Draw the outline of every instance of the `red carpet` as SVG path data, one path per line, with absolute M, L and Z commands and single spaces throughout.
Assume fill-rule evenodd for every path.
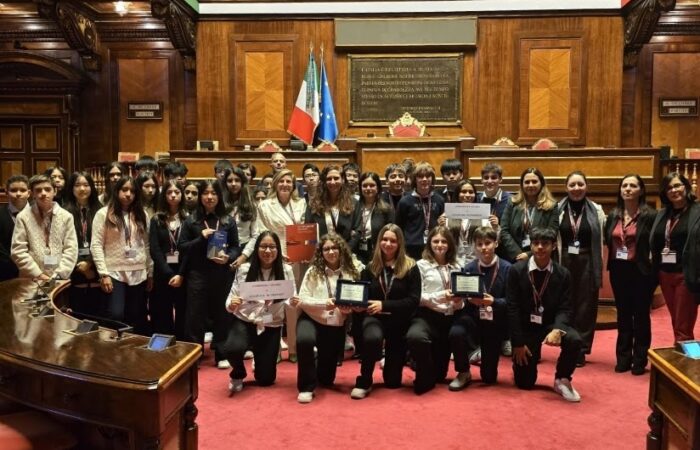
M 404 372 L 404 388 L 400 390 L 382 389 L 379 367 L 375 373 L 375 389 L 368 398 L 360 401 L 350 399 L 349 393 L 360 370 L 356 361 L 347 361 L 339 368 L 335 390 L 317 388 L 315 401 L 305 406 L 296 402 L 296 365 L 284 361 L 278 365 L 277 384 L 264 389 L 247 380 L 243 391 L 230 398 L 227 390 L 228 372 L 215 369 L 209 352 L 199 374 L 199 449 L 205 449 L 350 448 L 365 447 L 382 448 L 557 449 L 644 449 L 649 411 L 647 404 L 649 375 L 633 376 L 629 373 L 618 374 L 613 371 L 616 330 L 597 331 L 588 365 L 575 371 L 573 383 L 583 398 L 580 404 L 567 403 L 552 391 L 556 349 L 544 348 L 537 388 L 528 392 L 520 391 L 513 386 L 510 358 L 501 358 L 498 386 L 485 386 L 479 382 L 478 367 L 472 367 L 473 383 L 462 392 L 449 392 L 446 385 L 440 385 L 434 390 L 418 398 L 410 389 L 414 374 L 407 368 Z M 673 339 L 668 311 L 663 307 L 652 312 L 653 347 L 672 346 Z M 695 337 L 700 336 L 699 325 Z

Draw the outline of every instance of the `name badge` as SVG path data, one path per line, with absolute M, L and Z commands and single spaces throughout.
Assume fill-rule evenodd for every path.
M 675 251 L 670 251 L 667 253 L 662 253 L 662 263 L 669 264 L 676 264 L 677 262 L 677 255 Z
M 616 259 L 621 260 L 628 260 L 628 251 L 626 247 L 624 247 L 622 248 L 617 250 L 616 253 Z
M 526 235 L 524 239 L 522 240 L 521 244 L 521 248 L 523 248 L 530 247 L 531 243 L 531 241 L 529 235 Z
M 130 248 L 126 248 L 125 251 L 125 257 L 128 258 L 135 258 L 137 253 L 135 249 Z
M 328 325 L 339 326 L 340 324 L 340 316 L 333 311 L 331 311 L 326 314 L 326 324 Z
M 78 251 L 78 256 L 90 256 L 90 249 L 88 248 L 80 248 Z
M 273 322 L 273 315 L 269 313 L 265 314 L 263 314 L 262 319 L 263 324 L 268 324 Z
M 542 325 L 542 315 L 536 314 L 532 313 L 534 314 L 530 314 L 530 322 L 533 323 Z
M 48 268 L 49 269 L 54 268 L 58 266 L 58 256 L 56 255 L 44 255 L 44 260 L 43 258 L 44 264 L 44 268 Z
M 424 244 L 426 244 L 428 243 L 428 230 L 426 230 L 425 229 L 423 238 Z
M 166 262 L 169 264 L 178 264 L 179 262 L 179 253 L 177 252 L 173 252 L 175 253 L 170 253 L 166 255 Z
M 493 310 L 491 306 L 483 307 L 483 306 L 479 308 L 479 318 L 482 320 L 493 321 Z
M 574 245 L 569 245 L 568 248 L 568 254 L 578 255 L 579 253 L 579 247 L 578 247 Z
M 368 251 L 368 242 L 365 240 L 361 240 L 359 244 L 359 250 L 364 251 Z

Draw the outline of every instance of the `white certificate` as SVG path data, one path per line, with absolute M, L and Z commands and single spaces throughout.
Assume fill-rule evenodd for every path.
M 480 276 L 468 275 L 459 275 L 455 277 L 456 279 L 456 286 L 455 292 L 466 293 L 476 293 L 480 292 Z
M 363 303 L 365 298 L 365 292 L 368 285 L 362 284 L 341 283 L 339 299 L 342 302 Z
M 479 220 L 488 219 L 491 213 L 491 206 L 487 203 L 446 203 L 444 210 L 445 214 L 448 219 L 474 219 Z
M 294 280 L 272 280 L 270 281 L 246 282 L 241 283 L 239 287 L 239 296 L 245 301 L 256 301 L 282 299 L 286 299 L 294 296 Z

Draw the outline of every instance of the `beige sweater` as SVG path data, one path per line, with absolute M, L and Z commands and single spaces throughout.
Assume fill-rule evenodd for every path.
M 148 270 L 148 277 L 152 277 L 153 271 L 153 264 L 149 249 L 149 235 L 147 229 L 142 233 L 136 232 L 137 228 L 132 219 L 132 248 L 136 253 L 133 258 L 126 258 L 125 249 L 127 248 L 124 232 L 112 226 L 106 226 L 107 207 L 103 207 L 95 214 L 92 227 L 92 239 L 90 247 L 95 265 L 100 276 L 104 276 L 112 272 Z
M 78 253 L 78 244 L 72 215 L 54 202 L 49 238 L 50 254 L 57 257 L 59 263 L 55 268 L 49 269 L 45 268 L 46 245 L 43 221 L 36 206 L 24 208 L 17 216 L 11 244 L 11 257 L 19 269 L 20 277 L 34 278 L 44 273 L 50 276 L 56 274 L 63 279 L 69 279 L 77 261 Z

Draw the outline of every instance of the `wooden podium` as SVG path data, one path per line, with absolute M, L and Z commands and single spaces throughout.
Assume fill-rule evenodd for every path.
M 197 389 L 197 362 L 201 352 L 201 345 L 179 342 L 158 353 L 145 348 L 149 338 L 127 334 L 116 340 L 114 330 L 103 329 L 80 335 L 71 332 L 80 321 L 56 310 L 52 316 L 40 317 L 33 305 L 22 301 L 33 296 L 36 291 L 35 283 L 25 278 L 0 283 L 0 394 L 16 402 L 68 419 L 69 426 L 78 437 L 80 448 L 155 449 L 197 449 L 196 407 Z M 50 293 L 51 303 L 60 303 L 62 296 L 67 295 L 68 282 L 63 282 Z

